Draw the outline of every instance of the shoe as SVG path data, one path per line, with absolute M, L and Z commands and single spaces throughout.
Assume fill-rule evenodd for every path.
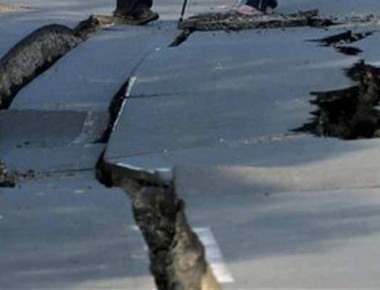
M 249 5 L 242 5 L 233 10 L 238 13 L 238 14 L 251 16 L 256 15 L 260 15 L 263 13 L 254 7 Z
M 145 9 L 130 15 L 126 15 L 121 12 L 117 11 L 114 12 L 114 17 L 119 18 L 123 23 L 131 25 L 144 25 L 152 21 L 158 20 L 160 18 L 159 17 L 158 13 L 151 11 L 153 10 L 147 9 Z
M 247 0 L 246 3 L 246 5 L 251 6 L 255 8 L 260 11 L 265 12 L 263 13 L 267 12 L 268 9 L 272 9 L 276 8 L 278 4 L 277 1 L 278 0 Z

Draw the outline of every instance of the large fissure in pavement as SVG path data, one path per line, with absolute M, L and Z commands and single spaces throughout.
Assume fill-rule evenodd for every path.
M 98 181 L 108 187 L 117 186 L 125 190 L 132 204 L 135 220 L 141 231 L 148 246 L 151 265 L 150 269 L 159 290 L 217 290 L 221 289 L 206 261 L 204 247 L 197 236 L 190 227 L 185 214 L 185 202 L 176 196 L 174 182 L 163 181 L 161 175 L 141 172 L 135 175 L 129 170 L 122 169 L 118 166 L 108 164 L 105 160 L 105 151 L 100 157 L 96 167 L 96 176 Z M 130 83 L 128 79 L 120 88 L 112 100 L 109 107 L 109 120 L 107 128 L 99 142 L 107 143 L 113 130 L 117 124 L 120 114 L 127 99 L 126 94 Z
M 351 87 L 332 91 L 322 92 L 314 92 L 315 99 L 310 102 L 318 107 L 316 111 L 312 113 L 313 117 L 312 120 L 295 131 L 310 132 L 318 136 L 325 136 L 336 137 L 347 140 L 366 138 L 376 138 L 380 137 L 380 111 L 375 107 L 379 104 L 380 98 L 380 68 L 367 64 L 363 60 L 349 68 L 346 72 L 347 76 L 358 84 Z
M 59 59 L 86 39 L 89 33 L 93 32 L 97 28 L 101 26 L 99 22 L 95 17 L 91 17 L 78 24 L 77 28 L 71 29 L 63 25 L 55 24 L 44 26 L 36 30 L 27 36 L 14 46 L 0 61 L 0 109 L 8 109 L 17 93 L 26 85 L 54 64 Z
M 185 213 L 185 202 L 176 195 L 174 182 L 163 182 L 158 175 L 156 180 L 152 179 L 148 182 L 142 180 L 132 179 L 124 172 L 120 169 L 119 173 L 112 175 L 113 183 L 125 190 L 131 201 L 135 220 L 149 248 L 150 266 L 151 273 L 154 277 L 158 290 L 219 290 L 221 288 L 206 260 L 204 247 L 198 237 L 192 230 L 187 220 Z

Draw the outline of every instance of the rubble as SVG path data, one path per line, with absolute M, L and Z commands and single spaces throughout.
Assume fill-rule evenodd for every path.
M 15 187 L 16 181 L 17 183 L 17 178 L 15 174 L 10 173 L 6 168 L 4 163 L 0 160 L 0 187 Z
M 222 12 L 215 13 L 215 12 L 206 13 L 193 16 L 183 21 L 179 22 L 178 27 L 179 29 L 184 30 L 188 29 L 196 31 L 211 31 L 220 30 L 235 31 L 247 29 L 257 29 L 280 28 L 305 26 L 318 27 L 327 27 L 333 25 L 340 24 L 333 19 L 321 17 L 318 10 L 308 10 L 286 15 L 287 14 L 275 14 L 245 15 L 240 14 L 234 11 Z

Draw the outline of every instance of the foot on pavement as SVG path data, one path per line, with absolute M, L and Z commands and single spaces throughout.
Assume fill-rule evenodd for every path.
M 122 19 L 122 22 L 126 24 L 135 25 L 144 25 L 152 21 L 159 19 L 159 17 L 158 13 L 152 11 L 152 10 L 148 9 L 145 9 L 130 15 L 126 15 L 121 12 L 115 11 L 113 16 Z
M 248 16 L 256 15 L 260 15 L 263 13 L 254 7 L 249 5 L 242 5 L 238 7 L 234 10 L 239 14 L 244 15 L 250 15 Z

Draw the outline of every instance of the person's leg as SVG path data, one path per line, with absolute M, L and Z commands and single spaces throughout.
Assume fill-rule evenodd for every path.
M 277 7 L 277 0 L 247 0 L 245 4 L 246 5 L 253 7 L 258 10 L 263 11 L 261 12 L 266 12 L 268 8 L 269 8 L 273 9 Z
M 114 16 L 118 17 L 122 17 L 130 21 L 131 25 L 132 24 L 142 25 L 154 20 L 158 20 L 158 14 L 150 10 L 153 4 L 153 0 L 117 0 L 116 5 L 116 9 L 114 12 Z

